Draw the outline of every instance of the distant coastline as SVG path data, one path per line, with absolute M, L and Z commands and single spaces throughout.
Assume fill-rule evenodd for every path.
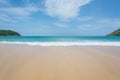
M 11 30 L 0 30 L 0 36 L 21 36 L 19 33 Z
M 0 36 L 21 36 L 21 34 L 15 31 L 11 30 L 0 30 Z M 120 36 L 120 29 L 118 29 L 106 35 L 107 36 Z
M 108 36 L 120 36 L 120 29 L 118 29 L 113 32 L 107 35 Z

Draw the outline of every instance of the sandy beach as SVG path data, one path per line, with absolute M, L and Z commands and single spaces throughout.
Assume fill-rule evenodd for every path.
M 25 45 L 7 44 L 0 44 L 0 80 L 120 80 L 120 47 L 94 46 L 77 46 L 59 47 L 51 47 L 31 46 Z

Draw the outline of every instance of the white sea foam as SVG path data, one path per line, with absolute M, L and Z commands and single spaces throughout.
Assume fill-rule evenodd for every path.
M 3 41 L 5 42 L 0 42 L 0 43 L 5 44 L 24 44 L 32 46 L 120 46 L 120 42 L 7 42 Z

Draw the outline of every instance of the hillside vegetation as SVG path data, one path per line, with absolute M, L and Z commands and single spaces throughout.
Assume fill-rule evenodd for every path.
M 20 34 L 14 31 L 10 30 L 0 30 L 0 36 L 22 36 Z
M 120 29 L 117 30 L 107 35 L 108 36 L 120 36 Z

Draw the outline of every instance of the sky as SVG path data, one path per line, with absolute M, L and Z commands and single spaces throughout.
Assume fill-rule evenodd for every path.
M 0 30 L 13 30 L 20 33 L 21 35 L 26 36 L 104 36 L 119 28 L 120 28 L 120 0 L 0 0 Z

